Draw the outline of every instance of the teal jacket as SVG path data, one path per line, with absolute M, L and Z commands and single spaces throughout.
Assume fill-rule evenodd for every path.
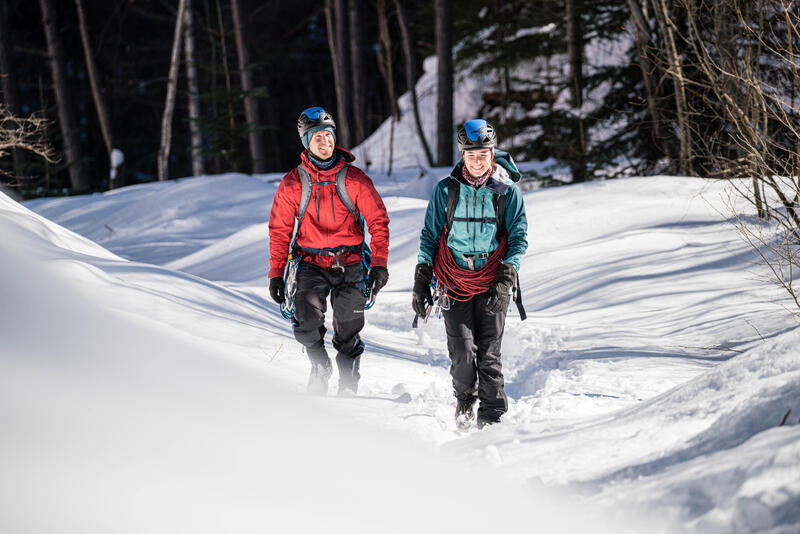
M 448 189 L 448 180 L 457 180 L 460 185 L 460 194 L 447 242 L 456 262 L 464 269 L 478 269 L 486 263 L 486 258 L 480 258 L 481 254 L 494 252 L 503 236 L 497 236 L 493 195 L 504 194 L 506 198 L 505 213 L 505 226 L 508 232 L 508 251 L 502 262 L 510 264 L 519 272 L 522 258 L 527 250 L 527 222 L 523 197 L 515 184 L 521 176 L 509 153 L 495 149 L 495 160 L 498 165 L 496 172 L 483 186 L 476 188 L 466 182 L 462 174 L 463 161 L 459 161 L 449 176 L 437 184 L 428 205 L 421 235 L 418 262 L 432 264 L 437 251 L 441 234 L 446 222 Z M 484 221 L 460 221 L 459 218 L 478 218 Z

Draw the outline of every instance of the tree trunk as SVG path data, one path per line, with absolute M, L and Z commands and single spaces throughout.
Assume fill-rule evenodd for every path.
M 661 116 L 656 105 L 657 93 L 656 84 L 652 76 L 655 71 L 648 49 L 652 41 L 651 36 L 650 25 L 643 10 L 643 5 L 646 10 L 646 0 L 640 0 L 645 3 L 640 5 L 639 0 L 627 0 L 635 27 L 634 33 L 638 54 L 639 64 L 644 83 L 648 109 L 654 126 L 654 132 L 669 131 L 669 128 L 662 124 Z M 664 155 L 670 159 L 672 168 L 677 172 L 678 167 L 677 163 L 679 159 L 672 149 L 671 141 L 659 138 L 654 133 L 654 141 Z
M 395 120 L 399 120 L 400 116 L 394 84 L 394 78 L 391 49 L 392 45 L 388 22 L 386 0 L 378 0 L 377 9 L 379 31 L 378 54 L 378 66 L 386 85 L 392 114 Z
M 231 4 L 234 27 L 234 31 L 237 48 L 242 91 L 244 95 L 244 103 L 251 157 L 253 162 L 253 172 L 257 174 L 266 172 L 263 141 L 260 129 L 258 106 L 256 97 L 253 93 L 253 85 L 251 76 L 249 55 L 244 38 L 244 26 L 241 15 L 239 0 L 231 0 Z
M 12 54 L 10 33 L 8 23 L 8 5 L 4 1 L 0 7 L 0 83 L 2 88 L 5 106 L 10 114 L 15 117 L 19 115 L 19 99 L 17 91 L 17 82 L 12 71 L 11 52 Z M 21 176 L 23 172 L 23 154 L 21 150 L 15 147 L 11 151 L 13 166 L 13 172 L 15 176 Z
M 349 0 L 349 8 L 350 48 L 352 80 L 352 112 L 354 132 L 353 141 L 354 146 L 361 143 L 365 138 L 366 134 L 365 119 L 366 115 L 365 110 L 366 106 L 365 91 L 365 72 L 362 49 L 362 37 L 360 16 L 362 0 Z
M 435 6 L 436 18 L 436 48 L 438 63 L 437 105 L 437 165 L 442 166 L 452 165 L 453 160 L 453 72 L 452 49 L 453 20 L 452 15 L 452 0 L 436 0 Z
M 194 21 L 192 0 L 187 0 L 184 24 L 184 49 L 186 68 L 188 95 L 189 124 L 192 144 L 191 148 L 192 170 L 194 176 L 200 176 L 205 174 L 204 158 L 203 153 L 203 142 L 199 123 L 200 118 L 199 90 L 195 54 Z
M 112 131 L 107 107 L 99 86 L 99 76 L 97 72 L 97 68 L 89 37 L 88 25 L 86 19 L 83 0 L 75 0 L 78 15 L 80 32 L 91 90 L 101 129 L 102 134 L 107 151 L 109 164 L 112 166 L 112 152 L 114 148 Z M 110 173 L 109 176 L 109 188 L 114 189 L 117 185 L 116 173 Z
M 51 0 L 40 0 L 43 22 L 50 60 L 59 118 L 59 123 L 63 138 L 65 156 L 69 172 L 71 187 L 74 193 L 89 190 L 89 180 L 81 159 L 79 131 L 73 105 L 70 98 L 69 85 L 66 75 L 66 63 L 55 11 Z
M 228 61 L 228 51 L 225 27 L 220 0 L 216 0 L 217 16 L 220 35 L 221 53 L 223 70 L 226 87 L 228 124 L 228 140 L 230 144 L 228 151 L 231 170 L 234 172 L 239 172 L 238 160 L 235 156 L 237 152 L 236 139 L 236 133 L 234 113 L 232 101 L 232 79 L 231 70 Z
M 679 169 L 681 174 L 687 176 L 692 175 L 691 150 L 691 134 L 686 93 L 686 85 L 681 58 L 678 52 L 673 30 L 672 21 L 667 7 L 666 0 L 654 0 L 655 14 L 665 40 L 665 45 L 669 67 L 668 71 L 673 82 L 675 95 L 677 118 L 680 135 L 680 165 Z
M 579 0 L 565 0 L 567 39 L 567 45 L 569 64 L 568 85 L 571 95 L 571 105 L 575 116 L 573 120 L 574 134 L 570 142 L 571 161 L 570 165 L 573 182 L 583 182 L 587 179 L 586 160 L 586 144 L 584 123 L 582 115 L 583 93 L 584 84 L 582 75 L 583 53 L 583 44 L 581 36 L 580 11 Z
M 350 134 L 349 107 L 348 103 L 351 96 L 350 92 L 349 71 L 346 67 L 349 62 L 345 59 L 348 54 L 344 53 L 344 47 L 342 37 L 345 33 L 341 26 L 345 24 L 343 0 L 325 0 L 325 15 L 328 41 L 334 76 L 335 89 L 337 102 L 337 113 L 335 119 L 337 126 L 336 130 L 337 144 L 342 146 L 349 147 L 351 138 Z
M 419 112 L 418 101 L 415 87 L 416 79 L 414 56 L 412 44 L 413 42 L 412 31 L 408 19 L 407 14 L 400 0 L 394 0 L 398 16 L 405 59 L 405 73 L 409 92 L 417 131 L 419 139 L 425 153 L 427 164 L 432 167 L 434 163 L 430 148 L 425 137 Z
M 164 181 L 168 179 L 168 162 L 170 154 L 172 130 L 172 122 L 177 86 L 180 57 L 180 47 L 187 0 L 180 0 L 176 20 L 166 94 L 164 111 L 162 116 L 161 139 L 158 155 L 158 181 Z

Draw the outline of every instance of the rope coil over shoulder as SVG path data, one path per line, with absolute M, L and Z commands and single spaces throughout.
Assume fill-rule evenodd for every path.
M 474 270 L 465 269 L 457 264 L 447 243 L 447 238 L 451 228 L 453 220 L 461 220 L 454 217 L 460 193 L 460 183 L 454 179 L 448 181 L 447 220 L 440 237 L 437 252 L 434 259 L 433 270 L 438 282 L 446 288 L 448 297 L 458 301 L 467 301 L 475 295 L 487 291 L 496 281 L 498 271 L 503 259 L 508 251 L 508 234 L 505 224 L 505 194 L 495 195 L 495 207 L 497 232 L 502 238 L 497 248 L 491 253 L 486 262 L 480 269 Z M 522 304 L 521 290 L 517 274 L 514 300 L 522 320 L 526 319 L 527 315 Z

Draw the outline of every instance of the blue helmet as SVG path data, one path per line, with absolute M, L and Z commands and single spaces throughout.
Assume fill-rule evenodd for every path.
M 457 136 L 457 143 L 460 151 L 491 148 L 496 147 L 497 143 L 496 133 L 492 125 L 482 119 L 473 119 L 466 122 L 459 130 Z
M 335 130 L 336 126 L 332 115 L 323 108 L 318 106 L 316 107 L 311 107 L 303 111 L 299 116 L 297 125 L 298 133 L 301 138 L 302 139 L 305 134 L 314 128 L 328 126 Z

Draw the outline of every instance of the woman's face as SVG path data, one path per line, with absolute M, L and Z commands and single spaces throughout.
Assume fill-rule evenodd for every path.
M 464 151 L 463 156 L 464 163 L 470 175 L 474 178 L 478 178 L 484 175 L 493 165 L 493 149 L 478 149 L 476 150 L 472 150 Z

